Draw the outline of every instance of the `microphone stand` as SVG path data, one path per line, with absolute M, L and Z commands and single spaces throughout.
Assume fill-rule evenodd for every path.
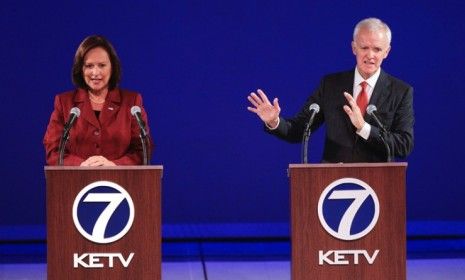
M 64 164 L 64 152 L 66 144 L 69 138 L 69 129 L 71 128 L 67 128 L 66 125 L 62 136 L 60 139 L 59 148 L 59 159 L 58 164 L 59 166 L 63 166 Z
M 380 130 L 380 134 L 379 135 L 385 147 L 387 155 L 387 162 L 391 162 L 392 161 L 391 156 L 391 151 L 389 146 L 386 140 L 387 135 L 388 137 L 388 132 L 384 125 L 381 122 L 375 113 L 376 110 L 377 112 L 377 109 L 375 105 L 368 105 L 367 110 L 368 114 L 374 119 Z
M 140 131 L 141 131 L 139 135 L 141 140 L 143 157 L 143 165 L 148 165 L 150 160 L 149 155 L 149 149 L 147 145 L 147 142 L 150 143 L 150 139 L 144 127 L 145 126 L 140 125 Z
M 143 160 L 143 165 L 148 165 L 150 161 L 149 154 L 149 149 L 147 145 L 147 142 L 150 143 L 150 139 L 146 133 L 145 135 L 145 130 L 143 134 L 142 131 L 139 136 L 140 136 L 142 146 Z
M 130 111 L 131 113 L 135 118 L 140 129 L 140 134 L 139 134 L 141 141 L 143 157 L 143 165 L 148 165 L 150 161 L 150 150 L 149 152 L 150 144 L 150 139 L 146 131 L 145 127 L 145 123 L 142 119 L 141 112 L 141 108 L 138 106 L 133 106 Z M 148 149 L 147 142 L 149 143 L 149 147 Z
M 146 138 L 141 135 L 143 134 L 140 134 L 141 144 L 142 142 L 143 158 L 143 165 L 147 165 L 148 160 L 147 157 L 147 153 L 146 142 Z
M 301 154 L 302 162 L 304 164 L 308 163 L 308 143 L 311 133 L 311 125 L 313 122 L 313 118 L 314 120 L 315 113 L 313 113 L 309 121 L 306 126 L 303 136 L 303 138 L 302 143 L 303 141 Z
M 391 157 L 391 153 L 390 148 L 385 138 L 387 136 L 387 132 L 384 128 L 381 130 L 380 137 L 382 141 L 385 146 L 386 151 L 387 155 L 387 162 L 391 162 L 392 161 Z
M 68 121 L 65 123 L 62 136 L 60 139 L 59 148 L 59 154 L 58 165 L 62 166 L 63 164 L 64 166 L 64 152 L 66 144 L 69 138 L 69 132 L 71 129 L 74 123 L 79 116 L 80 114 L 80 109 L 77 107 L 73 107 L 70 111 L 70 115 Z
M 385 146 L 386 151 L 387 155 L 387 162 L 391 162 L 392 161 L 391 156 L 391 151 L 389 146 L 386 140 L 388 133 L 386 129 L 379 119 L 378 119 L 377 115 L 373 112 L 371 115 L 380 128 L 380 137 L 382 141 Z

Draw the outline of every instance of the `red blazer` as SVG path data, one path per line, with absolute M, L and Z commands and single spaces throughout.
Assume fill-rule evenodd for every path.
M 131 107 L 135 105 L 141 107 L 143 120 L 147 123 L 147 115 L 142 106 L 142 96 L 137 93 L 119 89 L 115 89 L 109 92 L 98 120 L 92 108 L 87 92 L 83 88 L 56 95 L 54 103 L 54 110 L 51 115 L 43 141 L 46 153 L 46 161 L 48 165 L 57 165 L 59 156 L 58 152 L 60 139 L 63 132 L 64 126 L 69 117 L 71 108 L 78 107 L 81 111 L 80 117 L 76 121 L 70 131 L 69 138 L 65 149 L 64 160 L 64 165 L 79 165 L 90 156 L 101 155 L 118 165 L 138 165 L 143 163 L 142 147 L 139 135 L 140 129 L 135 118 L 130 113 Z M 150 130 L 147 125 L 147 134 Z

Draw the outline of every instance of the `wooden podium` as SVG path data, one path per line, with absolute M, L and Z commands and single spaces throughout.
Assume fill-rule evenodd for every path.
M 152 279 L 161 280 L 161 190 L 162 166 L 123 166 L 99 168 L 78 167 L 46 166 L 45 171 L 47 187 L 47 271 L 48 279 Z
M 324 279 L 339 280 L 390 279 L 401 280 L 406 279 L 406 214 L 405 185 L 406 163 L 367 163 L 363 164 L 293 164 L 289 166 L 291 206 L 292 280 Z

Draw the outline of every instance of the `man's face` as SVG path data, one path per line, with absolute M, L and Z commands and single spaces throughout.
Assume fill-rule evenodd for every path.
M 352 48 L 353 52 L 356 57 L 357 65 L 357 69 L 364 79 L 368 79 L 370 77 L 379 69 L 381 65 L 383 60 L 387 57 L 390 50 L 390 46 L 385 31 L 371 31 L 365 28 L 361 28 L 352 43 Z

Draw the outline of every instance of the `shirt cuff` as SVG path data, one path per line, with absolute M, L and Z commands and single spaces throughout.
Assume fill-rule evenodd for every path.
M 276 125 L 277 126 L 271 127 L 267 125 L 269 124 L 265 123 L 265 125 L 269 130 L 274 130 L 279 126 L 280 122 L 280 118 L 279 117 Z
M 361 129 L 356 131 L 357 134 L 363 138 L 363 139 L 368 140 L 371 131 L 371 127 L 366 121 Z

